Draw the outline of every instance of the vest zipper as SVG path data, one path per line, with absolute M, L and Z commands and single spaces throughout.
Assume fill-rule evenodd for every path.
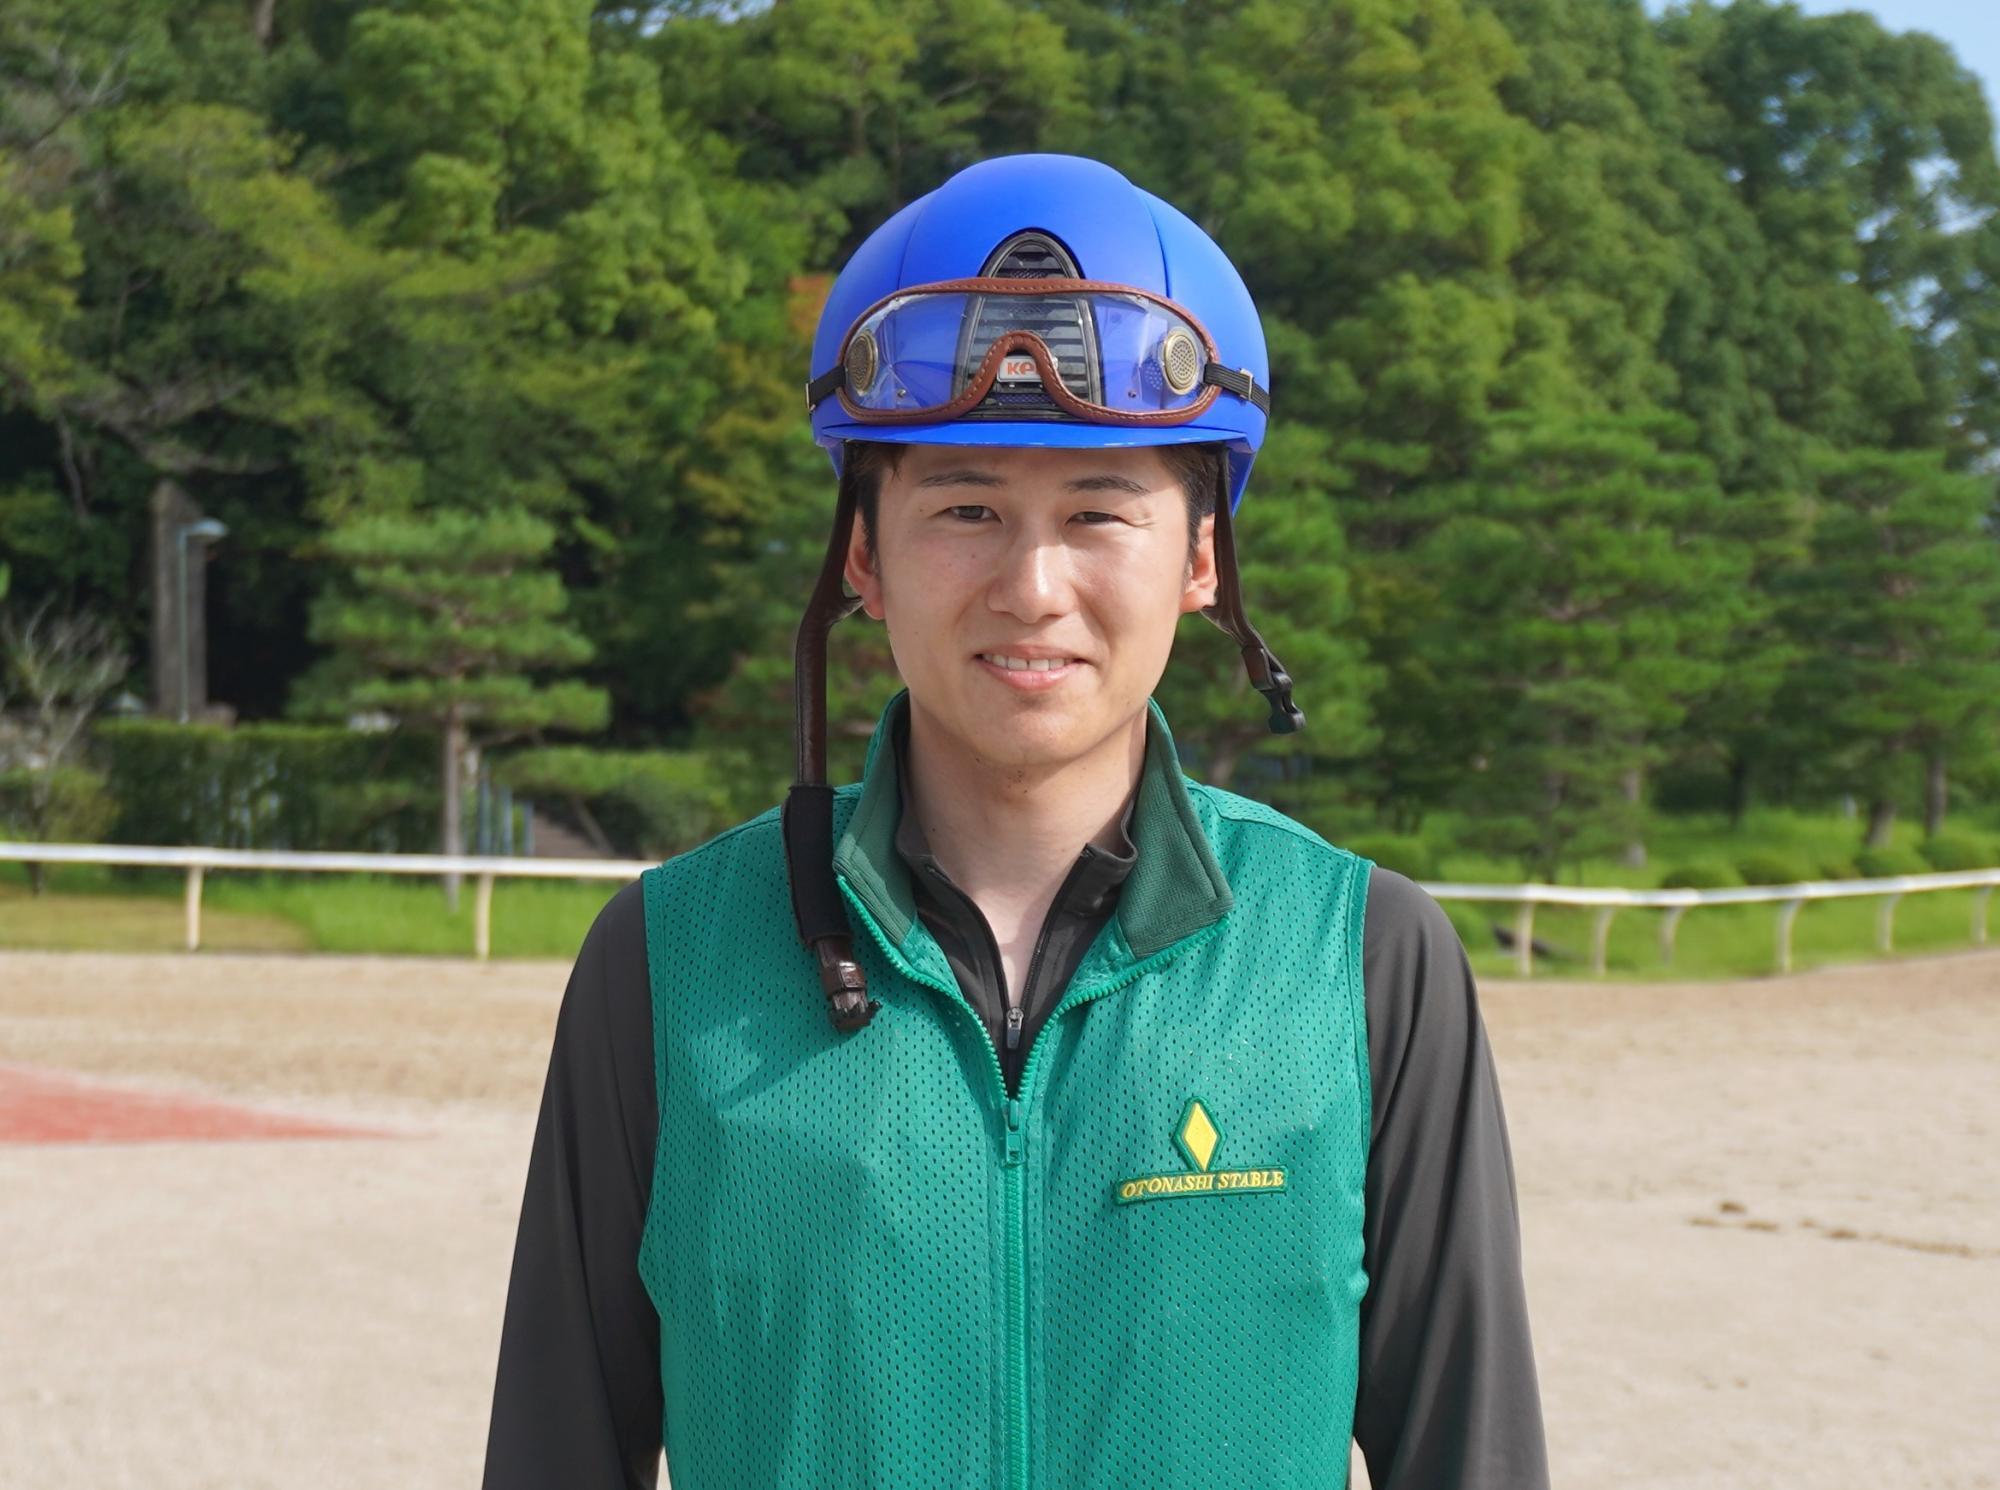
M 1007 1481 L 1010 1490 L 1027 1490 L 1026 1458 L 1025 1305 L 1024 1214 L 1025 1108 L 1021 1100 L 1010 1095 L 988 1025 L 959 990 L 917 972 L 891 943 L 883 930 L 842 875 L 837 882 L 888 961 L 915 982 L 938 991 L 970 1018 L 979 1031 L 1003 1121 L 1002 1174 L 1007 1233 L 1006 1255 L 1008 1412 Z
M 1007 1099 L 1007 1131 L 1003 1176 L 1008 1228 L 1007 1258 L 1009 1414 L 1010 1436 L 1008 1459 L 1010 1490 L 1028 1490 L 1027 1453 L 1025 1255 L 1024 1108 L 1021 1098 Z
M 1025 1270 L 1025 1120 L 1037 1055 L 1045 1046 L 1040 1033 L 1072 1007 L 1114 991 L 1217 934 L 1228 919 L 1228 914 L 1146 957 L 1105 983 L 1066 995 L 1042 1022 L 1028 1055 L 1019 1098 L 1008 1094 L 1004 1073 L 987 1024 L 956 989 L 917 972 L 888 939 L 885 932 L 843 876 L 837 877 L 841 890 L 861 918 L 886 959 L 914 981 L 944 995 L 971 1018 L 981 1034 L 1003 1119 L 1002 1176 L 1007 1229 L 1006 1261 L 1009 1399 L 1008 1490 L 1030 1490 L 1028 1467 Z

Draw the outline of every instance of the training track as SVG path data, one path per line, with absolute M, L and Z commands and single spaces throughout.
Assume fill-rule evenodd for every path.
M 422 1490 L 476 1485 L 516 1210 L 564 964 L 395 958 L 0 953 L 0 1488 L 252 1489 L 318 1483 L 354 1490 Z M 1555 1484 L 1596 1488 L 2000 1487 L 2000 953 L 1980 953 L 1713 986 L 1488 983 L 1482 994 L 1509 1115 Z

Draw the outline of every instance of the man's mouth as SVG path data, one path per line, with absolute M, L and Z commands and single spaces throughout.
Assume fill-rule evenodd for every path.
M 1081 660 L 1075 658 L 1042 656 L 1026 657 L 997 652 L 977 653 L 978 658 L 992 665 L 1012 671 L 1047 671 L 1057 669 Z

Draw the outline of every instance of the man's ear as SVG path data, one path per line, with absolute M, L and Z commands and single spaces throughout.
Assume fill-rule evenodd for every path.
M 883 619 L 882 584 L 878 569 L 870 560 L 867 548 L 865 518 L 857 507 L 851 527 L 843 571 L 848 584 L 861 598 L 863 609 L 868 616 L 878 621 Z
M 1214 513 L 1209 513 L 1200 520 L 1198 540 L 1188 570 L 1180 609 L 1183 614 L 1204 609 L 1215 602 L 1218 584 L 1214 547 Z

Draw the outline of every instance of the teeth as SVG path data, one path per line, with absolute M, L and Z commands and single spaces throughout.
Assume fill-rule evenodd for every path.
M 980 654 L 986 661 L 1010 670 L 1024 670 L 1047 671 L 1067 665 L 1073 659 L 1063 658 L 1043 658 L 1029 659 L 999 654 Z

